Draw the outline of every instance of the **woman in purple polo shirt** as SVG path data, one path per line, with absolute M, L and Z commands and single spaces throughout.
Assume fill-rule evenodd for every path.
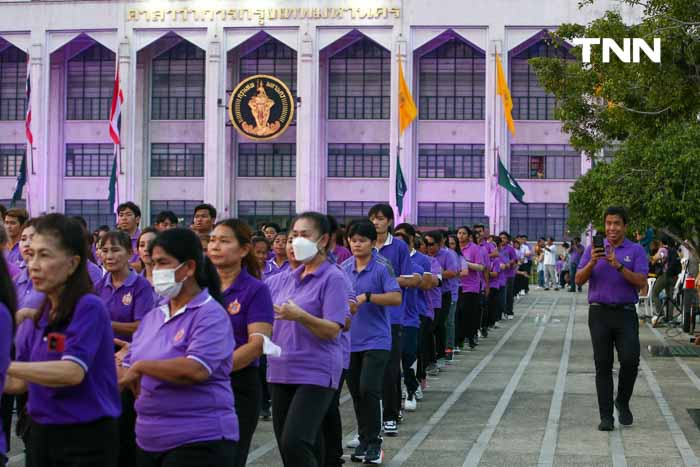
M 176 228 L 159 233 L 150 247 L 154 268 L 154 285 L 157 293 L 170 300 L 147 314 L 141 322 L 119 370 L 121 386 L 130 388 L 136 395 L 136 442 L 138 446 L 137 463 L 138 467 L 183 467 L 195 466 L 226 467 L 233 464 L 239 432 L 230 380 L 235 343 L 229 319 L 220 302 L 220 283 L 215 268 L 204 255 L 201 244 L 196 234 L 188 229 Z
M 113 335 L 109 316 L 100 299 L 92 293 L 92 286 L 86 266 L 88 250 L 80 223 L 61 214 L 49 214 L 39 219 L 35 227 L 36 233 L 32 241 L 28 268 L 35 289 L 47 295 L 47 301 L 33 321 L 25 321 L 22 325 L 25 331 L 16 341 L 17 362 L 10 364 L 5 391 L 17 394 L 29 391 L 27 409 L 30 419 L 27 448 L 27 467 L 55 465 L 116 466 L 118 445 L 118 426 L 116 418 L 120 415 L 120 404 L 114 364 Z
M 16 297 L 8 268 L 4 261 L 0 261 L 0 388 L 4 387 L 6 370 L 10 364 L 14 330 L 14 317 L 16 309 Z M 7 458 L 6 456 L 9 449 L 9 441 L 12 415 L 11 404 L 10 404 L 7 411 L 3 410 L 3 422 L 0 426 L 0 466 L 5 466 Z M 8 398 L 9 403 L 13 398 Z
M 461 255 L 463 262 L 462 268 L 459 273 L 461 292 L 459 303 L 462 319 L 460 323 L 463 327 L 462 331 L 465 338 L 467 338 L 470 350 L 473 350 L 476 346 L 477 333 L 481 323 L 481 310 L 480 295 L 481 279 L 484 269 L 481 252 L 479 247 L 474 241 L 475 238 L 473 232 L 468 227 L 460 227 L 460 231 L 466 231 L 467 242 L 462 248 Z
M 275 235 L 272 246 L 273 257 L 267 260 L 265 270 L 269 271 L 267 275 L 272 275 L 280 272 L 290 267 L 287 258 L 286 248 L 287 240 L 287 232 L 280 232 Z
M 262 392 L 258 373 L 259 358 L 263 355 L 264 339 L 271 335 L 274 316 L 272 301 L 269 290 L 261 280 L 259 266 L 252 252 L 251 240 L 252 231 L 247 224 L 237 219 L 229 219 L 217 223 L 211 235 L 208 247 L 208 256 L 216 268 L 222 283 L 223 304 L 229 316 L 237 345 L 233 357 L 233 371 L 230 375 L 240 430 L 240 437 L 236 453 L 236 459 L 232 466 L 241 467 L 245 466 L 251 441 L 257 425 L 261 407 Z
M 283 273 L 270 277 L 276 319 L 273 329 L 273 341 L 281 347 L 281 357 L 268 356 L 268 379 L 272 394 L 273 423 L 279 449 L 285 466 L 319 466 L 321 454 L 317 445 L 321 424 L 339 385 L 343 365 L 342 344 L 338 336 L 344 325 L 349 306 L 343 272 L 326 260 L 330 229 L 327 217 L 321 213 L 308 212 L 300 215 L 294 220 L 292 230 L 294 257 L 304 265 L 287 274 Z
M 363 461 L 367 463 L 381 463 L 383 459 L 382 442 L 380 435 L 382 425 L 381 404 L 385 369 L 389 360 L 392 343 L 391 325 L 389 311 L 386 307 L 402 305 L 402 294 L 389 262 L 374 251 L 373 246 L 377 238 L 376 228 L 369 220 L 359 220 L 350 224 L 347 233 L 353 256 L 344 262 L 341 267 L 351 276 L 357 297 L 358 308 L 353 320 L 351 336 L 351 356 L 348 380 L 348 386 L 352 397 L 358 424 L 359 444 L 350 458 L 354 461 Z

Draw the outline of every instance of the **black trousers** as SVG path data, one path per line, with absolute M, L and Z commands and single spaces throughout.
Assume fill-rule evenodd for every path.
M 452 300 L 450 291 L 442 294 L 442 304 L 441 308 L 435 311 L 435 315 L 434 332 L 435 338 L 436 358 L 444 358 L 446 354 L 445 354 L 447 339 L 446 325 Z
M 26 449 L 26 467 L 50 467 L 59 466 L 82 467 L 117 467 L 119 443 L 119 425 L 117 419 L 109 418 L 103 418 L 91 423 L 64 425 L 44 425 L 31 421 L 28 435 L 28 443 Z
M 317 467 L 322 464 L 323 452 L 323 437 L 321 429 L 325 416 L 336 392 L 336 388 L 311 385 L 302 385 L 269 383 L 272 399 L 273 425 L 278 446 L 285 467 Z
M 471 342 L 476 337 L 481 323 L 481 312 L 480 293 L 466 292 L 461 295 L 460 298 L 462 300 L 466 319 L 465 335 Z
M 482 330 L 482 334 L 486 334 L 488 327 L 488 323 L 489 319 L 488 318 L 489 314 L 488 303 L 488 298 L 485 291 L 483 289 L 479 294 L 480 321 L 480 326 Z
M 618 358 L 620 365 L 617 398 L 623 405 L 628 404 L 631 398 L 638 372 L 640 357 L 639 322 L 634 305 L 619 309 L 590 305 L 589 310 L 589 327 L 592 341 L 596 373 L 596 385 L 600 417 L 613 417 L 613 394 L 614 390 L 613 373 L 614 350 L 617 350 Z
M 124 390 L 121 394 L 122 413 L 119 419 L 119 452 L 118 467 L 131 467 L 136 464 L 137 452 L 137 447 L 135 439 L 135 433 L 136 413 L 134 408 L 135 400 L 133 393 L 129 390 Z
M 419 341 L 418 366 L 418 379 L 422 380 L 427 377 L 426 370 L 427 366 L 434 362 L 435 358 L 435 345 L 433 327 L 433 320 L 426 316 L 420 316 L 421 323 Z
M 329 408 L 324 418 L 322 427 L 324 435 L 324 463 L 325 467 L 338 467 L 344 463 L 342 458 L 343 454 L 342 431 L 342 420 L 340 412 L 340 396 L 348 370 L 343 370 L 340 381 L 339 388 L 336 392 L 332 400 Z
M 521 277 L 522 283 L 522 290 L 529 294 L 529 287 L 530 277 L 532 266 L 532 262 L 528 262 L 520 265 L 519 270 L 527 273 L 528 276 L 516 276 Z
M 0 411 L 2 422 L 2 427 L 5 438 L 7 450 L 10 451 L 10 444 L 12 425 L 13 409 L 14 407 L 15 397 L 12 395 L 3 394 L 1 398 L 0 405 Z
M 267 359 L 265 355 L 260 357 L 258 370 L 259 378 L 261 389 L 261 410 L 269 410 L 270 408 L 271 397 L 267 380 Z
M 383 350 L 367 350 L 369 351 L 351 353 L 350 369 L 348 375 L 348 387 L 353 400 L 353 404 L 358 424 L 359 442 L 365 446 L 372 444 L 382 443 L 379 437 L 382 426 L 382 413 L 381 415 L 383 378 L 390 356 L 390 352 Z
M 163 452 L 148 452 L 139 448 L 137 456 L 137 467 L 226 467 L 233 465 L 236 448 L 236 442 L 229 440 L 213 440 L 183 445 L 169 451 Z
M 507 279 L 506 286 L 506 307 L 505 314 L 511 316 L 513 315 L 514 297 L 514 284 L 516 278 L 512 277 Z
M 383 421 L 397 420 L 401 406 L 401 358 L 402 326 L 391 324 L 392 338 L 392 347 L 388 362 L 386 366 L 383 381 L 383 397 L 382 401 L 383 413 Z
M 414 395 L 419 385 L 417 377 L 417 357 L 419 345 L 420 332 L 420 328 L 405 326 L 402 331 L 402 358 L 403 378 L 408 394 Z
M 496 288 L 498 289 L 491 288 L 487 301 L 488 303 L 488 326 L 493 326 L 500 318 L 500 298 L 501 288 Z
M 244 467 L 246 463 L 251 442 L 258 423 L 261 407 L 261 387 L 259 377 L 259 371 L 258 367 L 249 366 L 234 372 L 230 376 L 231 384 L 234 396 L 234 404 L 238 420 L 240 437 L 235 450 L 235 461 L 231 465 L 237 467 Z

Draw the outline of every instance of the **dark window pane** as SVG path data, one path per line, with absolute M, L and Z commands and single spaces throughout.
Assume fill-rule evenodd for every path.
M 358 219 L 366 219 L 370 208 L 376 204 L 381 203 L 386 203 L 386 201 L 327 201 L 327 214 L 334 216 L 338 223 L 347 225 L 352 221 Z
M 483 224 L 488 225 L 489 221 L 488 217 L 484 215 L 484 203 L 456 202 L 418 202 L 418 226 L 447 227 L 451 229 L 455 229 L 463 225 Z
M 567 231 L 568 211 L 568 206 L 565 204 L 547 203 L 531 203 L 524 205 L 517 203 L 510 204 L 510 228 L 511 232 L 519 234 L 525 234 L 534 241 L 536 238 L 553 236 L 558 241 L 570 238 Z
M 420 144 L 418 158 L 418 178 L 484 178 L 484 145 L 468 145 L 462 144 L 458 145 L 442 144 Z
M 192 222 L 194 214 L 194 208 L 203 202 L 202 200 L 153 200 L 150 202 L 151 224 L 153 224 L 157 215 L 161 212 L 167 210 L 173 211 L 181 221 L 180 227 L 189 228 Z
M 116 64 L 116 54 L 99 43 L 95 43 L 68 61 L 67 66 L 66 89 L 67 94 L 66 101 L 66 120 L 108 120 L 110 111 Z
M 240 143 L 238 146 L 238 176 L 243 177 L 294 177 L 296 173 L 296 144 L 274 143 Z
M 0 177 L 16 177 L 19 173 L 22 161 L 26 151 L 26 145 L 22 144 L 0 144 Z
M 109 177 L 111 172 L 112 165 L 114 158 L 114 144 L 67 144 L 66 149 L 66 160 L 65 173 L 66 177 Z
M 204 113 L 205 54 L 203 50 L 183 39 L 179 44 L 155 58 L 152 63 L 152 107 L 151 111 L 153 120 L 203 120 Z
M 24 120 L 26 109 L 26 85 L 27 55 L 18 48 L 4 41 L 2 50 L 0 53 L 0 120 Z
M 288 227 L 292 219 L 296 212 L 295 201 L 238 201 L 238 218 L 245 221 L 255 229 L 259 229 L 264 222 L 274 222 L 283 227 Z
M 151 177 L 204 177 L 204 163 L 203 144 L 199 143 L 153 143 L 151 146 Z
M 577 179 L 581 174 L 581 155 L 569 145 L 511 145 L 511 174 L 516 178 L 543 179 Z
M 82 216 L 86 221 L 91 232 L 101 225 L 107 225 L 114 228 L 116 221 L 116 217 L 113 208 L 108 200 L 73 200 L 67 199 L 65 202 L 65 214 L 73 216 Z
M 328 145 L 328 177 L 373 178 L 389 178 L 389 144 L 339 144 L 335 143 Z

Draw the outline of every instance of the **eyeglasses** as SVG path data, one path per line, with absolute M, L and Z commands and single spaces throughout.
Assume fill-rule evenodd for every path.
M 426 244 L 425 242 L 426 246 L 431 247 L 436 245 L 436 243 L 434 242 L 426 242 Z

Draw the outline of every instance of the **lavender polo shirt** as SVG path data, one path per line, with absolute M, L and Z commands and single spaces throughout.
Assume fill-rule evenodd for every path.
M 503 263 L 508 265 L 508 268 L 503 271 L 506 280 L 515 277 L 516 273 L 517 266 L 511 266 L 507 263 L 517 260 L 517 254 L 514 248 L 509 244 L 503 247 L 501 251 L 501 255 Z
M 27 268 L 24 268 L 15 278 L 14 283 L 17 299 L 17 309 L 28 308 L 38 309 L 43 303 L 46 295 L 33 289 L 33 284 L 29 276 Z
M 229 316 L 236 344 L 239 347 L 247 343 L 249 339 L 248 332 L 248 326 L 253 323 L 267 323 L 272 325 L 274 320 L 274 313 L 270 291 L 264 283 L 250 274 L 243 266 L 238 276 L 232 284 L 222 293 L 225 309 Z M 256 367 L 260 364 L 257 358 L 249 366 Z
M 102 280 L 104 276 L 102 268 L 93 262 L 88 260 L 86 264 L 89 276 L 94 286 L 97 287 L 97 284 Z
M 154 292 L 148 280 L 131 270 L 124 283 L 118 288 L 114 288 L 111 273 L 106 274 L 96 285 L 96 293 L 102 300 L 113 322 L 124 323 L 130 323 L 142 320 L 144 316 L 154 308 Z M 132 335 L 115 335 L 121 339 L 131 343 Z
M 343 364 L 342 345 L 339 339 L 328 340 L 319 338 L 299 322 L 283 320 L 275 320 L 272 340 L 283 350 L 280 357 L 268 356 L 268 367 L 267 378 L 269 383 L 313 385 L 338 389 Z M 326 260 L 315 271 L 302 278 L 303 265 L 294 270 L 276 275 L 268 279 L 274 304 L 280 305 L 290 300 L 315 317 L 332 321 L 343 327 L 349 306 L 347 301 L 348 293 L 342 271 Z
M 0 387 L 4 387 L 6 372 L 9 366 L 11 360 L 12 336 L 13 325 L 12 318 L 8 309 L 3 303 L 0 303 Z M 0 459 L 6 455 L 7 449 L 3 428 L 0 423 Z
M 638 289 L 624 279 L 623 274 L 617 271 L 604 259 L 599 259 L 593 269 L 589 282 L 588 299 L 589 303 L 598 303 L 611 305 L 616 304 L 633 304 L 638 302 Z M 630 271 L 643 274 L 646 278 L 648 272 L 648 261 L 644 247 L 625 238 L 622 244 L 614 249 L 617 261 Z M 591 258 L 591 245 L 585 251 L 579 263 L 579 270 L 584 268 L 589 262 Z M 605 238 L 604 243 L 606 250 L 609 246 L 609 242 Z
M 278 266 L 274 258 L 268 260 L 266 263 L 265 269 L 263 277 L 265 277 L 279 273 L 290 268 L 289 263 L 286 259 L 281 266 Z
M 28 394 L 28 412 L 34 421 L 41 424 L 80 424 L 92 422 L 104 417 L 116 418 L 120 415 L 121 409 L 114 359 L 113 335 L 110 318 L 100 298 L 93 294 L 86 294 L 78 301 L 70 323 L 66 327 L 49 329 L 47 305 L 36 328 L 32 320 L 25 320 L 22 324 L 23 331 L 18 331 L 16 341 L 16 357 L 17 361 L 34 362 L 66 360 L 71 361 L 81 366 L 85 372 L 84 380 L 77 386 L 61 388 L 52 388 L 36 384 L 30 383 Z M 65 348 L 63 352 L 49 350 L 47 336 L 51 331 L 65 335 Z
M 141 230 L 137 227 L 137 228 L 134 234 L 131 238 L 132 252 L 133 252 L 132 256 L 128 262 L 133 263 L 139 260 L 138 249 L 138 239 L 141 234 Z
M 420 328 L 420 316 L 422 313 L 421 304 L 418 295 L 423 296 L 423 291 L 418 288 L 404 288 L 403 300 L 406 302 L 405 307 L 406 311 L 403 325 L 406 327 Z M 413 261 L 411 261 L 412 272 L 422 275 L 425 270 L 419 265 Z
M 412 275 L 411 269 L 410 254 L 407 245 L 401 240 L 396 238 L 389 234 L 383 246 L 378 250 L 379 254 L 390 261 L 393 270 L 392 272 L 397 278 L 401 275 Z M 392 325 L 402 325 L 405 312 L 405 305 L 403 300 L 401 306 L 391 307 L 386 307 L 390 313 Z
M 348 331 L 343 330 L 339 336 L 343 358 L 343 370 L 349 370 L 351 347 L 351 338 L 352 324 L 351 327 Z M 357 303 L 357 295 L 355 291 L 351 275 L 344 270 L 335 262 L 331 261 L 331 263 L 343 273 L 348 294 L 348 303 Z M 353 316 L 348 306 L 348 311 L 346 315 L 346 319 L 350 319 L 352 322 Z
M 332 252 L 336 262 L 340 265 L 346 261 L 346 260 L 352 256 L 351 252 L 343 246 L 335 244 L 336 245 Z
M 439 265 L 436 260 L 419 252 L 415 249 L 410 252 L 411 261 L 419 266 L 425 272 L 430 272 L 433 274 L 439 274 Z M 427 316 L 432 319 L 434 313 L 432 305 L 430 301 L 430 293 L 433 289 L 428 290 L 419 290 L 418 295 L 418 303 L 420 314 L 420 316 Z
M 19 241 L 7 252 L 7 256 L 6 258 L 8 263 L 18 267 L 23 261 L 19 247 Z
M 147 313 L 135 334 L 129 353 L 124 360 L 124 367 L 141 360 L 166 360 L 178 358 L 190 358 L 200 363 L 209 372 L 209 378 L 202 383 L 187 385 L 170 383 L 147 375 L 141 377 L 141 391 L 135 403 L 137 418 L 135 431 L 137 445 L 147 452 L 164 452 L 186 444 L 224 439 L 239 440 L 239 428 L 229 376 L 233 366 L 232 356 L 235 344 L 230 321 L 222 306 L 204 289 L 185 306 L 170 317 L 169 302 Z
M 463 293 L 480 293 L 483 276 L 483 272 L 473 270 L 469 270 L 469 273 L 465 276 L 460 276 L 460 283 Z M 481 249 L 477 245 L 470 241 L 462 250 L 463 258 L 468 262 L 483 265 L 483 261 Z
M 460 262 L 457 253 L 445 247 L 442 247 L 435 257 L 440 264 L 442 270 L 452 271 L 458 273 L 460 269 Z M 444 294 L 449 292 L 453 300 L 457 299 L 457 295 L 459 286 L 459 278 L 458 276 L 451 279 L 443 279 L 442 283 L 441 292 Z
M 503 271 L 500 270 L 500 265 L 503 264 L 502 259 L 500 255 L 491 259 L 490 271 L 498 273 L 496 277 L 490 279 L 489 285 L 491 289 L 498 289 L 503 287 L 504 275 Z
M 351 335 L 351 352 L 357 352 L 372 350 L 391 350 L 392 337 L 389 307 L 382 306 L 367 302 L 360 305 L 353 319 Z M 401 289 L 391 271 L 391 266 L 379 255 L 374 250 L 370 261 L 362 271 L 358 272 L 356 266 L 356 259 L 352 256 L 341 265 L 342 269 L 351 276 L 352 284 L 358 296 L 366 293 L 379 294 L 391 292 L 400 292 Z
M 442 304 L 441 291 L 441 287 L 435 287 L 426 291 L 426 295 L 428 303 L 428 311 L 425 315 L 431 319 L 434 319 L 435 309 L 441 308 Z M 437 277 L 441 277 L 442 268 L 438 260 L 434 257 L 429 256 L 430 262 L 430 271 Z
M 579 264 L 581 256 L 583 252 L 583 247 L 580 245 L 578 245 L 578 248 L 574 247 L 571 248 L 570 257 L 570 263 L 575 265 Z

